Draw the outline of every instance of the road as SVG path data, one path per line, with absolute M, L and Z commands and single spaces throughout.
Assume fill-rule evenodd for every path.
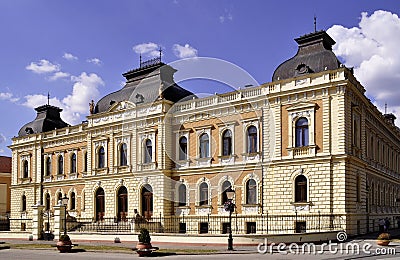
M 395 246 L 390 248 L 396 249 L 396 255 L 375 255 L 376 251 L 376 247 L 372 248 L 370 253 L 360 252 L 360 254 L 333 254 L 326 250 L 321 254 L 305 254 L 287 253 L 289 254 L 274 252 L 273 254 L 245 253 L 224 253 L 208 255 L 173 255 L 163 256 L 162 259 L 208 259 L 223 260 L 227 259 L 232 260 L 253 259 L 257 260 L 266 259 L 270 260 L 303 259 L 311 260 L 316 259 L 329 259 L 333 260 L 346 259 L 400 259 L 400 246 Z M 69 259 L 73 258 L 74 260 L 109 259 L 113 260 L 116 259 L 130 259 L 138 257 L 138 255 L 134 253 L 116 253 L 86 252 L 60 253 L 56 250 L 35 250 L 13 249 L 4 249 L 0 251 L 0 259 L 25 259 L 29 260 L 64 259 Z

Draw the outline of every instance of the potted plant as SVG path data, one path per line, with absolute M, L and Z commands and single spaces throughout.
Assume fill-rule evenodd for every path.
M 70 252 L 72 247 L 72 243 L 69 236 L 67 235 L 61 235 L 59 238 L 59 240 L 56 245 L 58 250 L 61 252 L 59 253 Z
M 139 255 L 140 256 L 145 256 L 150 255 L 152 251 L 151 238 L 149 232 L 146 228 L 141 228 L 138 237 L 138 242 L 136 247 L 136 251 Z
M 378 236 L 377 240 L 377 244 L 381 246 L 385 246 L 389 245 L 389 244 L 391 240 L 390 234 L 385 232 L 386 233 L 382 233 Z

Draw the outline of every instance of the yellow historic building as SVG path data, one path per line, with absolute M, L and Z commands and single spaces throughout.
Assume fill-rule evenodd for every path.
M 399 169 L 400 131 L 394 124 L 394 114 L 382 115 L 365 95 L 365 89 L 355 78 L 352 70 L 341 64 L 332 51 L 333 40 L 324 30 L 296 38 L 299 47 L 295 56 L 279 65 L 273 75 L 272 82 L 240 89 L 236 91 L 201 98 L 177 85 L 173 77 L 176 70 L 157 59 L 141 63 L 139 68 L 123 74 L 126 79 L 125 87 L 91 104 L 90 113 L 82 124 L 71 126 L 62 121 L 59 108 L 47 105 L 36 108 L 37 116 L 35 120 L 23 126 L 10 147 L 12 151 L 11 217 L 27 224 L 11 224 L 14 231 L 28 226 L 35 206 L 42 205 L 48 216 L 48 226 L 52 227 L 51 211 L 65 195 L 69 198 L 67 208 L 72 230 L 95 223 L 140 223 L 157 227 L 156 232 L 227 233 L 227 214 L 224 206 L 228 200 L 226 192 L 230 187 L 236 192 L 233 201 L 236 206 L 234 218 L 237 233 L 286 233 L 343 229 L 352 235 L 377 230 L 379 218 L 389 217 L 393 224 L 400 213 Z

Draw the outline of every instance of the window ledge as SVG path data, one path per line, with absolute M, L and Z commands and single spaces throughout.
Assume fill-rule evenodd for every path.
M 242 204 L 241 207 L 242 205 L 242 210 L 243 214 L 247 214 L 251 215 L 258 214 L 261 212 L 261 208 L 259 204 Z
M 308 211 L 310 210 L 310 206 L 314 205 L 313 204 L 312 202 L 291 202 L 291 203 L 293 206 L 293 211 Z
M 25 178 L 20 178 L 20 181 L 23 185 L 25 183 L 29 183 L 33 180 L 29 177 Z
M 138 169 L 139 171 L 154 170 L 156 169 L 157 165 L 155 162 L 149 162 L 151 163 L 146 163 L 138 164 Z
M 95 175 L 103 174 L 107 174 L 109 170 L 109 168 L 107 167 L 103 167 L 105 168 L 95 168 L 94 171 Z
M 310 146 L 292 147 L 288 147 L 287 150 L 289 153 L 289 157 L 294 158 L 307 157 L 316 155 L 316 150 L 317 146 L 315 145 L 308 145 Z
M 197 161 L 197 166 L 201 166 L 199 167 L 206 166 L 211 166 L 211 163 L 212 157 L 207 157 L 205 158 L 198 158 L 194 159 Z
M 56 180 L 64 180 L 65 176 L 64 174 L 57 174 L 55 177 Z
M 77 179 L 78 177 L 78 173 L 74 172 L 76 173 L 70 173 L 69 175 L 69 179 Z

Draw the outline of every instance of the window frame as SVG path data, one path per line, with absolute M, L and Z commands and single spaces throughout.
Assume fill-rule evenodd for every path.
M 299 174 L 301 175 L 297 175 L 294 180 L 294 202 L 297 203 L 307 203 L 309 202 L 308 187 L 309 180 L 308 179 L 304 174 Z
M 70 173 L 72 174 L 77 173 L 77 156 L 75 152 L 73 152 L 70 157 Z
M 143 162 L 144 164 L 148 164 L 153 162 L 153 143 L 151 139 L 149 138 L 148 138 L 144 140 L 143 145 Z
M 208 206 L 209 204 L 209 186 L 207 182 L 201 182 L 198 189 L 199 194 L 199 198 L 198 205 L 201 206 Z
M 299 117 L 295 122 L 295 140 L 294 147 L 305 147 L 309 146 L 309 122 L 307 118 L 305 117 Z M 305 123 L 302 123 L 300 124 L 301 121 L 305 121 Z
M 246 199 L 245 203 L 249 205 L 253 205 L 257 204 L 257 183 L 255 179 L 251 178 L 250 178 L 246 181 L 245 188 Z M 250 186 L 250 181 L 252 181 L 255 183 Z M 250 195 L 251 191 L 255 192 L 254 193 L 254 195 Z M 249 199 L 252 198 L 254 199 Z

